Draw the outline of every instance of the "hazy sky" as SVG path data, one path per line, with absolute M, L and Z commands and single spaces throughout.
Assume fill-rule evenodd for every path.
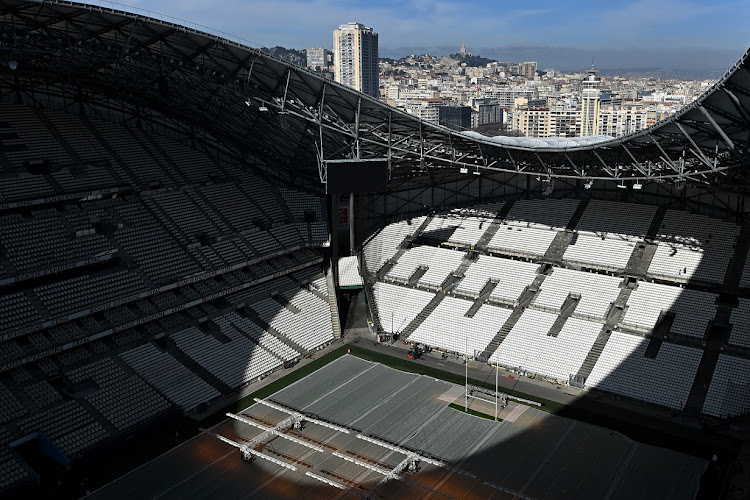
M 413 0 L 224 0 L 220 2 L 201 0 L 124 0 L 124 4 L 169 15 L 239 36 L 258 45 L 269 46 L 279 45 L 298 49 L 316 46 L 332 47 L 332 31 L 340 24 L 356 21 L 373 27 L 379 34 L 381 56 L 398 57 L 412 53 L 429 52 L 439 54 L 457 52 L 463 39 L 472 53 L 500 59 L 521 59 L 525 56 L 539 61 L 541 67 L 568 69 L 590 65 L 591 52 L 597 52 L 597 66 L 612 68 L 646 66 L 706 69 L 725 68 L 736 60 L 750 45 L 750 0 L 619 0 L 615 1 L 541 0 L 530 2 L 494 0 L 450 1 Z

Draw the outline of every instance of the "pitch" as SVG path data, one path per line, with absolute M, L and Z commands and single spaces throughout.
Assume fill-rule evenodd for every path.
M 305 441 L 323 451 L 317 451 L 274 435 L 254 445 L 254 449 L 297 468 L 295 472 L 260 458 L 250 462 L 243 461 L 239 450 L 208 435 L 200 435 L 92 494 L 93 498 L 333 498 L 539 498 L 645 498 L 676 499 L 695 498 L 706 460 L 634 442 L 617 432 L 542 412 L 538 409 L 511 403 L 501 414 L 502 422 L 475 417 L 449 407 L 449 401 L 463 402 L 463 387 L 425 376 L 415 375 L 346 355 L 271 396 L 269 400 L 348 428 L 349 434 L 309 422 L 300 430 L 284 429 L 282 433 Z M 250 442 L 263 431 L 258 428 L 230 419 L 210 430 L 239 442 Z M 256 403 L 240 413 L 255 423 L 271 427 L 289 417 L 287 413 Z M 398 478 L 384 479 L 385 474 L 403 463 L 411 453 L 417 460 L 418 471 L 397 473 Z M 311 477 L 307 472 L 341 486 L 342 490 Z

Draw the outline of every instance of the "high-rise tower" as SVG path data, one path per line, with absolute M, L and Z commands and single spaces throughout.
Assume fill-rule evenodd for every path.
M 581 98 L 582 102 L 581 111 L 581 136 L 596 135 L 600 134 L 599 120 L 600 108 L 601 78 L 595 74 L 599 71 L 595 68 L 592 59 L 592 67 L 587 71 L 588 75 L 582 83 L 582 89 Z
M 333 31 L 334 45 L 334 76 L 336 81 L 374 97 L 379 97 L 378 34 L 371 28 L 358 23 L 349 23 L 345 25 L 340 25 L 338 29 Z

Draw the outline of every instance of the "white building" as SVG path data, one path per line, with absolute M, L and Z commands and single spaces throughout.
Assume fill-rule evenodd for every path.
M 596 75 L 597 71 L 592 65 L 587 77 L 583 82 L 581 97 L 581 136 L 599 135 L 600 96 L 602 83 L 600 78 Z
M 333 31 L 334 47 L 334 71 L 335 81 L 343 84 L 374 97 L 379 97 L 378 34 L 371 28 L 358 23 L 349 23 L 345 25 L 340 25 L 338 29 Z
M 324 48 L 308 48 L 306 52 L 307 56 L 307 67 L 314 70 L 323 70 L 327 69 L 330 63 L 331 55 L 331 51 Z

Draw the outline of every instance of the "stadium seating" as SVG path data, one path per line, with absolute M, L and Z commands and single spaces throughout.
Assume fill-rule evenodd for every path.
M 425 221 L 426 217 L 418 217 L 409 220 L 397 222 L 386 226 L 373 236 L 364 246 L 363 253 L 367 268 L 371 272 L 376 272 L 382 267 L 384 263 L 394 256 L 398 249 L 399 244 L 401 244 L 406 237 L 415 233 Z
M 451 297 L 445 297 L 436 308 L 418 328 L 410 335 L 409 341 L 418 342 L 449 352 L 474 357 L 477 352 L 483 352 L 511 314 L 512 310 L 489 305 L 484 305 L 471 317 L 464 316 L 473 303 L 468 301 Z
M 535 310 L 526 309 L 499 347 L 490 357 L 490 361 L 510 368 L 517 369 L 566 381 L 577 373 L 601 329 L 602 325 L 573 318 L 568 319 L 560 332 L 555 336 L 547 335 L 557 319 L 557 315 Z
M 748 384 L 748 373 L 750 373 L 750 359 L 724 354 L 720 354 L 703 408 L 704 413 L 718 417 L 729 417 L 747 414 L 750 409 L 750 384 Z
M 603 200 L 590 200 L 575 228 L 578 233 L 583 234 L 587 233 L 592 235 L 599 236 L 622 238 L 631 241 L 639 240 L 644 238 L 656 213 L 656 207 L 652 206 Z
M 564 229 L 569 223 L 579 204 L 579 200 L 569 199 L 538 199 L 526 200 L 522 199 L 515 202 L 505 218 L 505 223 L 510 225 L 544 229 Z
M 425 307 L 434 296 L 432 293 L 388 283 L 378 282 L 374 286 L 374 297 L 379 313 L 380 320 L 384 330 L 393 333 L 403 331 Z
M 333 341 L 333 334 L 330 318 L 327 314 L 328 304 L 313 294 L 305 290 L 298 290 L 282 294 L 299 312 L 293 312 L 283 306 L 272 297 L 251 305 L 251 306 L 263 320 L 278 332 L 287 337 L 296 344 L 307 350 L 313 350 L 328 342 Z
M 469 265 L 464 277 L 459 284 L 455 291 L 477 298 L 489 280 L 498 283 L 490 295 L 490 299 L 508 303 L 515 304 L 524 290 L 529 287 L 537 276 L 538 265 L 525 262 L 488 256 L 480 255 L 477 260 Z
M 388 273 L 388 277 L 406 284 L 419 267 L 426 268 L 426 272 L 417 281 L 428 288 L 436 289 L 440 287 L 450 273 L 458 269 L 465 255 L 463 252 L 448 249 L 429 246 L 418 246 L 407 250 L 399 259 L 397 263 Z
M 648 272 L 652 276 L 681 281 L 694 280 L 713 283 L 722 283 L 740 231 L 740 226 L 706 217 L 673 210 L 668 210 L 657 235 L 659 242 Z
M 732 326 L 729 341 L 730 344 L 750 349 L 750 299 L 740 298 L 738 301 L 738 307 L 731 312 L 730 322 Z
M 363 255 L 374 286 L 374 308 L 383 331 L 402 331 L 419 315 L 424 317 L 407 339 L 462 354 L 460 331 L 471 331 L 469 351 L 484 349 L 493 338 L 502 341 L 490 361 L 562 381 L 576 375 L 586 386 L 675 409 L 684 408 L 706 343 L 705 334 L 718 316 L 719 293 L 739 235 L 738 225 L 674 210 L 657 211 L 656 207 L 611 201 L 589 200 L 572 230 L 568 229 L 578 206 L 578 200 L 516 200 L 500 221 L 459 208 L 433 216 L 418 235 L 402 222 L 385 226 L 364 248 Z M 471 305 L 457 297 L 477 299 L 491 281 L 493 287 L 476 314 L 479 319 L 490 302 L 503 303 L 523 312 L 517 319 L 492 334 L 465 313 Z M 750 358 L 741 351 L 750 348 L 750 304 L 744 297 L 732 314 L 729 344 L 737 366 Z M 463 276 L 434 309 L 424 309 L 434 295 L 408 286 L 435 289 L 458 265 L 462 264 Z M 660 271 L 667 259 L 680 259 L 697 264 L 692 273 Z M 438 245 L 473 245 L 479 256 L 460 259 Z M 651 336 L 662 324 L 670 327 L 657 333 L 660 337 L 648 358 L 644 357 Z M 399 251 L 405 236 L 416 235 L 422 245 Z M 395 261 L 384 278 L 374 275 L 387 260 Z M 649 246 L 658 211 L 660 226 L 655 236 L 656 252 Z M 480 224 L 488 224 L 493 237 L 478 238 Z M 734 381 L 731 390 L 733 399 L 744 401 L 738 383 Z M 552 242 L 563 229 L 567 238 L 560 238 L 554 252 L 547 255 Z M 722 416 L 747 412 L 734 406 L 731 411 L 711 410 Z M 642 247 L 633 269 L 627 269 L 636 246 Z M 746 265 L 740 286 L 748 286 L 750 273 Z M 604 329 L 614 331 L 611 337 L 604 335 L 593 345 Z M 674 255 L 665 255 L 665 248 L 678 247 Z M 424 269 L 415 283 L 410 280 L 418 269 Z M 648 276 L 630 274 L 648 268 Z M 650 276 L 659 277 L 660 283 L 648 282 Z M 548 255 L 562 255 L 561 263 Z M 492 215 L 496 215 L 503 205 L 498 205 Z M 638 378 L 649 381 L 639 386 Z M 585 266 L 589 272 L 575 270 Z
M 672 312 L 675 316 L 671 331 L 682 335 L 702 339 L 708 324 L 714 317 L 716 312 L 716 294 L 654 283 L 640 282 L 637 289 L 633 291 L 628 300 L 626 313 L 622 321 L 623 325 L 648 332 L 655 327 L 660 315 L 664 312 Z
M 29 474 L 20 461 L 12 453 L 8 443 L 11 439 L 11 434 L 0 426 L 0 490 L 8 488 L 20 482 L 29 477 Z
M 499 251 L 503 253 L 525 257 L 540 257 L 544 255 L 557 235 L 557 230 L 550 228 L 539 228 L 530 226 L 526 227 L 516 224 L 511 224 L 503 222 L 491 239 L 487 246 L 489 250 Z
M 326 207 L 319 194 L 275 186 L 241 166 L 226 164 L 170 138 L 154 133 L 56 111 L 0 104 L 0 120 L 5 126 L 0 166 L 0 275 L 0 399 L 3 428 L 0 435 L 0 490 L 29 476 L 25 468 L 8 454 L 7 442 L 42 430 L 70 459 L 89 452 L 92 447 L 139 432 L 142 427 L 181 411 L 190 412 L 334 339 L 326 279 L 320 277 L 321 248 L 328 240 Z M 264 301 L 273 293 L 293 290 L 289 300 L 301 309 L 290 324 L 281 322 L 279 329 L 297 341 L 293 347 L 243 316 L 225 309 Z M 206 323 L 210 314 L 216 329 L 207 334 L 193 325 Z M 154 344 L 154 337 L 166 337 L 167 350 Z M 307 276 L 303 284 L 290 276 Z M 302 285 L 314 288 L 315 293 L 299 289 Z
M 564 304 L 570 294 L 580 298 L 573 314 L 580 317 L 597 321 L 604 320 L 609 307 L 617 298 L 620 290 L 621 279 L 594 273 L 589 273 L 561 268 L 556 268 L 545 279 L 533 303 L 534 307 L 542 308 L 546 310 L 561 311 Z
M 655 358 L 651 359 L 644 356 L 649 340 L 644 338 L 619 332 L 614 332 L 604 348 L 598 361 L 586 381 L 586 386 L 675 409 L 683 409 L 687 401 L 702 355 L 702 350 L 664 342 Z
M 420 235 L 426 239 L 441 242 L 446 242 L 470 247 L 476 245 L 486 231 L 498 212 L 502 209 L 503 203 L 488 205 L 479 205 L 471 208 L 455 209 L 443 214 L 435 215 Z
M 578 233 L 567 248 L 562 259 L 566 261 L 588 267 L 611 270 L 624 270 L 627 265 L 637 243 L 626 237 L 608 234 L 602 236 L 585 233 Z
M 169 353 L 163 352 L 150 343 L 124 352 L 120 355 L 128 364 L 133 369 L 167 398 L 187 411 L 195 409 L 199 404 L 210 401 L 220 395 L 220 393 L 180 363 Z
M 155 416 L 169 408 L 168 402 L 152 388 L 138 377 L 129 376 L 109 358 L 101 359 L 66 372 L 67 377 L 74 383 L 90 380 L 95 384 L 98 390 L 91 392 L 84 397 L 98 412 L 119 430 L 124 430 Z

